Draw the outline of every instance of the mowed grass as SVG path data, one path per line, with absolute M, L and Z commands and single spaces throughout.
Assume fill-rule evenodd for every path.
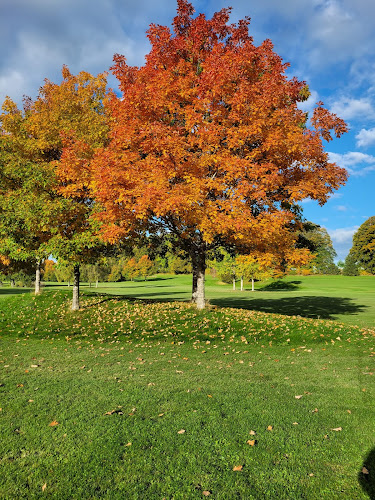
M 245 291 L 241 292 L 237 282 L 237 290 L 233 292 L 232 285 L 225 285 L 208 275 L 206 279 L 206 295 L 211 304 L 223 307 L 228 307 L 274 313 L 291 316 L 296 315 L 309 318 L 338 320 L 347 324 L 370 328 L 375 328 L 375 276 L 357 276 L 353 277 L 343 276 L 289 276 L 280 280 L 255 283 L 256 292 L 251 292 L 250 284 L 245 284 Z M 161 301 L 189 301 L 191 297 L 191 275 L 158 275 L 145 281 L 140 281 L 116 283 L 100 283 L 98 289 L 91 287 L 90 291 L 115 295 L 121 295 L 132 298 Z M 62 285 L 46 284 L 48 290 Z M 7 289 L 0 290 L 0 297 Z M 88 290 L 88 283 L 82 288 Z
M 122 297 L 85 293 L 82 300 L 82 311 L 70 312 L 70 292 L 58 290 L 34 297 L 29 293 L 4 297 L 0 304 L 0 497 L 6 499 L 22 498 L 193 499 L 197 498 L 290 499 L 358 499 L 373 498 L 375 493 L 375 422 L 373 414 L 375 362 L 375 332 L 327 320 L 318 320 L 245 310 L 213 307 L 201 312 L 188 303 L 130 301 Z

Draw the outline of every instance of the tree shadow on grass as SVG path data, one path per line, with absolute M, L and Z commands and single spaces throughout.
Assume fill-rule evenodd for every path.
M 186 292 L 167 292 L 149 293 L 151 294 L 143 293 L 140 295 L 136 293 L 133 294 L 130 292 L 126 294 L 121 294 L 121 295 L 105 293 L 102 294 L 93 292 L 85 291 L 82 297 L 98 297 L 98 301 L 94 303 L 81 307 L 85 309 L 97 306 L 99 304 L 115 300 L 120 301 L 151 303 L 179 302 L 183 301 L 184 302 L 188 301 Z M 166 295 L 166 297 L 159 297 L 162 295 Z M 175 297 L 182 294 L 182 297 Z M 152 298 L 156 296 L 158 298 Z
M 262 287 L 257 290 L 260 291 L 286 291 L 295 290 L 299 288 L 299 285 L 303 282 L 299 281 L 287 281 L 280 280 L 273 282 Z
M 25 288 L 27 287 L 23 288 L 0 288 L 0 295 L 7 295 L 24 294 L 29 292 L 33 289 L 29 288 Z
M 303 296 L 301 297 L 293 297 L 269 299 L 255 298 L 247 298 L 229 297 L 221 299 L 211 299 L 210 303 L 214 305 L 260 311 L 268 313 L 274 313 L 291 316 L 300 316 L 317 319 L 336 319 L 334 315 L 356 315 L 362 313 L 367 306 L 356 304 L 350 298 L 340 297 L 314 296 Z
M 370 451 L 370 452 L 364 461 L 363 466 L 361 470 L 358 475 L 358 480 L 364 492 L 368 494 L 371 500 L 375 500 L 375 448 Z

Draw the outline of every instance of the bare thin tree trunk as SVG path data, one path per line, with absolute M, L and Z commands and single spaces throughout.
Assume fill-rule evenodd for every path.
M 74 275 L 73 294 L 72 305 L 71 309 L 74 310 L 79 310 L 79 295 L 80 275 L 80 271 L 79 264 L 75 264 L 74 267 Z
M 205 309 L 205 271 L 206 267 L 205 254 L 205 250 L 201 249 L 200 253 L 197 256 L 197 281 L 196 296 L 195 301 L 198 309 Z
M 241 278 L 241 291 L 243 291 L 244 287 L 243 288 L 244 280 L 242 275 Z
M 252 280 L 252 291 L 254 292 L 255 291 L 254 284 L 254 278 L 252 278 L 251 282 Z
M 98 279 L 96 279 L 96 288 L 98 288 Z
M 197 296 L 197 286 L 198 274 L 197 261 L 197 257 L 195 253 L 193 253 L 192 258 L 192 302 L 196 302 Z
M 235 276 L 233 276 L 233 289 L 235 292 L 236 288 L 236 283 Z
M 35 295 L 37 295 L 40 293 L 41 277 L 41 264 L 39 260 L 38 260 L 36 264 L 35 284 Z

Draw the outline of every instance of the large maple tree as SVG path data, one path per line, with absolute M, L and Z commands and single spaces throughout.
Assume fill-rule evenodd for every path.
M 118 78 L 122 96 L 113 95 L 107 106 L 111 119 L 110 143 L 98 150 L 92 172 L 92 187 L 102 207 L 100 218 L 104 224 L 106 239 L 113 240 L 126 236 L 136 225 L 154 233 L 166 231 L 174 235 L 179 246 L 189 253 L 192 259 L 198 308 L 204 308 L 204 276 L 207 251 L 226 242 L 259 251 L 269 251 L 291 242 L 289 234 L 295 218 L 293 207 L 305 198 L 312 198 L 323 204 L 332 192 L 346 182 L 346 171 L 328 160 L 322 142 L 347 131 L 345 123 L 318 103 L 309 122 L 306 114 L 297 107 L 310 96 L 306 83 L 286 75 L 287 66 L 275 52 L 270 39 L 255 47 L 248 30 L 249 18 L 229 25 L 230 9 L 223 9 L 208 20 L 203 14 L 194 17 L 194 7 L 185 0 L 179 0 L 172 32 L 167 26 L 151 25 L 147 33 L 152 47 L 142 67 L 129 67 L 124 56 L 115 55 L 112 71 Z

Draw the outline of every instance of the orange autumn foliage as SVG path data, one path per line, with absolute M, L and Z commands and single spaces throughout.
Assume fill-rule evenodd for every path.
M 178 10 L 173 22 L 173 32 L 166 26 L 151 25 L 147 33 L 152 47 L 142 68 L 128 66 L 125 57 L 116 54 L 112 70 L 119 81 L 122 97 L 112 96 L 106 107 L 110 117 L 110 143 L 99 150 L 93 163 L 91 188 L 103 208 L 99 216 L 106 239 L 113 240 L 128 235 L 135 226 L 147 227 L 149 231 L 166 230 L 175 235 L 181 247 L 190 253 L 194 266 L 200 268 L 200 276 L 205 266 L 205 252 L 220 242 L 228 242 L 247 247 L 251 251 L 273 252 L 274 248 L 291 248 L 290 228 L 295 219 L 292 207 L 307 197 L 323 204 L 332 192 L 346 182 L 346 171 L 330 161 L 321 140 L 330 140 L 333 134 L 338 137 L 347 130 L 345 123 L 318 103 L 308 128 L 306 115 L 297 105 L 309 97 L 306 83 L 286 76 L 287 66 L 274 51 L 270 39 L 256 47 L 248 32 L 249 18 L 228 25 L 230 9 L 223 9 L 208 20 L 202 13 L 194 18 L 192 5 L 185 0 L 178 0 Z

